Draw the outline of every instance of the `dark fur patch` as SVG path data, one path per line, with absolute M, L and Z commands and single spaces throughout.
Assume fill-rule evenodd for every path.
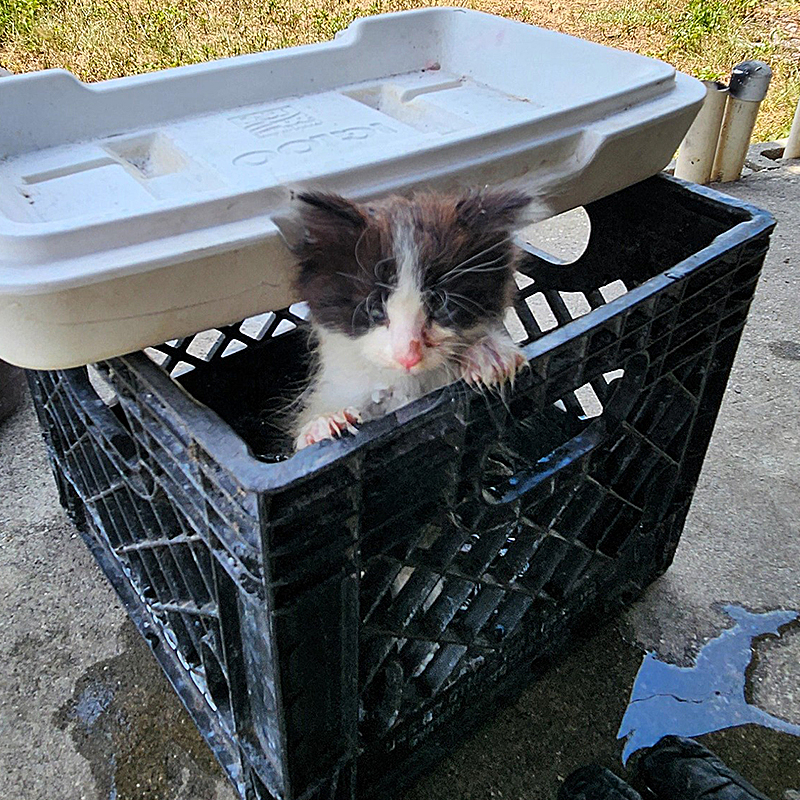
M 353 336 L 366 332 L 371 325 L 370 312 L 376 308 L 382 308 L 388 288 L 395 280 L 394 265 L 385 259 L 391 243 L 388 229 L 354 203 L 336 195 L 305 193 L 298 198 L 303 202 L 300 213 L 306 234 L 298 249 L 300 272 L 297 283 L 300 294 L 309 304 L 314 320 L 322 326 Z
M 511 302 L 514 290 L 513 269 L 517 253 L 511 242 L 511 232 L 521 209 L 528 205 L 530 198 L 520 192 L 502 190 L 470 193 L 458 197 L 431 195 L 418 197 L 415 209 L 415 233 L 420 246 L 420 261 L 423 268 L 423 286 L 431 315 L 441 325 L 461 330 L 468 329 L 488 320 L 500 317 Z
M 393 248 L 393 223 L 400 215 L 411 220 L 419 253 L 423 292 L 431 319 L 443 326 L 463 331 L 502 314 L 514 295 L 513 267 L 516 255 L 509 236 L 520 212 L 531 200 L 520 192 L 502 190 L 466 193 L 461 195 L 420 194 L 410 199 L 395 196 L 367 208 L 333 194 L 307 193 L 299 196 L 305 236 L 297 251 L 300 258 L 299 292 L 310 306 L 315 323 L 351 336 L 360 335 L 376 324 L 383 324 L 379 312 L 397 280 Z

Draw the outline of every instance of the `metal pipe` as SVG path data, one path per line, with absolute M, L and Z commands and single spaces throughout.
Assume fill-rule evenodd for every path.
M 680 146 L 674 173 L 676 177 L 702 184 L 708 183 L 714 162 L 727 95 L 727 87 L 719 81 L 704 81 L 707 90 L 706 97 L 701 108 L 683 140 Z
M 740 176 L 760 105 L 766 94 L 772 75 L 771 67 L 760 61 L 746 61 L 736 66 L 733 71 L 728 91 L 728 96 L 715 159 L 710 179 L 725 182 L 737 180 Z
M 791 159 L 800 158 L 800 99 L 798 103 L 789 135 L 784 150 L 783 159 Z

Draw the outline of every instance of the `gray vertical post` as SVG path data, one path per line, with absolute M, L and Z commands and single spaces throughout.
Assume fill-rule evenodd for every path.
M 766 95 L 772 75 L 771 67 L 760 61 L 746 61 L 736 66 L 733 71 L 728 91 L 728 99 L 722 124 L 716 156 L 710 179 L 725 182 L 737 180 L 740 176 L 760 105 Z

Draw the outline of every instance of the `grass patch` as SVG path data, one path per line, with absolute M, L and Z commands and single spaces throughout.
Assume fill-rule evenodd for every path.
M 703 79 L 726 79 L 735 63 L 753 57 L 769 62 L 774 71 L 773 83 L 758 122 L 754 138 L 765 140 L 787 135 L 800 89 L 800 0 L 659 0 L 454 0 L 203 0 L 0 0 L 0 64 L 16 72 L 55 67 L 68 69 L 84 81 L 95 81 L 234 55 L 327 40 L 359 16 L 431 5 L 456 4 L 502 15 L 659 58 Z
M 734 65 L 748 59 L 759 59 L 769 64 L 773 71 L 772 83 L 757 120 L 754 139 L 763 142 L 788 135 L 800 90 L 800 0 L 784 0 L 766 4 L 753 0 L 687 0 L 675 3 L 668 0 L 634 0 L 598 10 L 587 9 L 580 17 L 585 28 L 582 35 L 656 57 L 673 64 L 679 69 L 704 80 L 727 80 Z
M 37 16 L 46 9 L 46 0 L 0 0 L 0 43 L 9 38 L 17 37 L 29 33 L 34 26 Z
M 704 41 L 711 37 L 727 40 L 733 40 L 737 38 L 739 31 L 749 10 L 749 3 L 723 2 L 723 0 L 689 0 L 675 24 L 673 34 L 673 45 L 677 52 L 702 54 Z

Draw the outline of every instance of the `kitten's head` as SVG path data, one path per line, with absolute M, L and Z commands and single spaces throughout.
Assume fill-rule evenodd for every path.
M 521 192 L 506 189 L 453 195 L 423 194 L 410 199 L 395 196 L 375 204 L 357 204 L 334 194 L 306 193 L 299 195 L 304 237 L 298 248 L 301 267 L 297 288 L 309 304 L 314 323 L 325 331 L 335 331 L 356 341 L 364 356 L 377 365 L 417 374 L 457 358 L 460 348 L 493 321 L 500 320 L 512 300 L 515 287 L 513 276 L 515 252 L 510 235 L 531 198 Z

